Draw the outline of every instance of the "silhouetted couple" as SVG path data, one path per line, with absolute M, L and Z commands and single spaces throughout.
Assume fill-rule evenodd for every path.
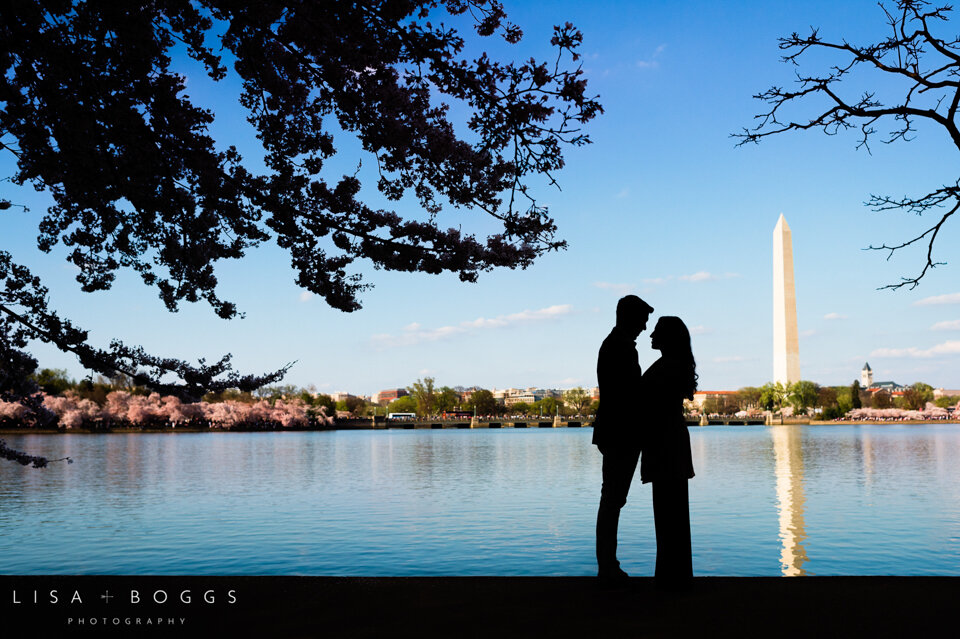
M 658 587 L 680 590 L 689 587 L 692 579 L 692 567 L 687 480 L 694 476 L 689 436 L 683 413 L 683 398 L 693 399 L 697 378 L 688 329 L 678 317 L 660 317 L 651 336 L 651 348 L 661 351 L 661 356 L 644 375 L 639 364 L 636 339 L 645 328 L 653 308 L 637 296 L 628 295 L 618 301 L 616 325 L 600 346 L 597 368 L 601 407 L 594 425 L 593 441 L 603 455 L 601 500 L 597 518 L 596 541 L 598 575 L 604 584 L 616 584 L 629 577 L 620 567 L 616 554 L 618 522 L 639 460 L 642 483 L 652 483 L 657 549 L 655 576 Z

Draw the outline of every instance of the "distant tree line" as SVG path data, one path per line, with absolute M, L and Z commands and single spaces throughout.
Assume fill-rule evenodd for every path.
M 589 415 L 595 413 L 599 405 L 584 388 L 579 387 L 565 391 L 562 398 L 547 397 L 531 403 L 521 402 L 506 405 L 498 401 L 489 389 L 442 386 L 437 387 L 435 377 L 427 377 L 417 380 L 405 389 L 408 394 L 390 402 L 386 408 L 386 413 L 414 413 L 420 417 L 436 416 L 449 411 L 466 411 L 480 415 L 504 416 L 509 415 L 537 416 L 572 415 Z
M 797 415 L 810 413 L 823 419 L 835 419 L 843 416 L 853 409 L 866 408 L 897 408 L 905 410 L 923 410 L 929 402 L 941 408 L 953 407 L 960 403 L 960 396 L 945 396 L 935 399 L 932 385 L 921 382 L 917 382 L 908 387 L 898 396 L 893 396 L 889 391 L 881 389 L 872 393 L 861 387 L 857 380 L 849 386 L 823 386 L 808 380 L 802 380 L 795 383 L 785 385 L 779 382 L 770 382 L 760 387 L 743 387 L 733 394 L 710 398 L 704 401 L 702 408 L 703 413 L 730 415 L 741 411 L 760 410 L 780 412 L 786 407 L 790 406 Z
M 447 411 L 467 411 L 479 415 L 545 417 L 595 414 L 600 404 L 581 386 L 564 392 L 562 398 L 550 397 L 531 403 L 519 402 L 508 406 L 494 398 L 490 389 L 438 386 L 433 376 L 418 379 L 405 389 L 408 394 L 390 402 L 386 407 L 351 395 L 337 402 L 329 394 L 317 393 L 314 386 L 301 387 L 291 384 L 266 386 L 251 392 L 229 389 L 203 396 L 202 401 L 209 403 L 234 402 L 252 405 L 265 400 L 273 405 L 278 401 L 302 401 L 310 414 L 346 417 L 363 418 L 390 413 L 413 413 L 420 417 L 437 416 Z M 930 402 L 944 409 L 960 404 L 960 396 L 945 396 L 934 399 L 932 386 L 922 382 L 915 382 L 896 397 L 884 389 L 870 393 L 856 381 L 848 386 L 823 386 L 811 381 L 804 380 L 788 385 L 770 382 L 759 387 L 743 387 L 734 393 L 706 399 L 699 411 L 708 414 L 731 415 L 741 411 L 772 411 L 777 413 L 790 406 L 795 414 L 809 414 L 824 419 L 837 419 L 858 408 L 921 410 Z M 148 396 L 151 391 L 134 383 L 133 378 L 122 374 L 109 378 L 101 376 L 79 380 L 71 379 L 65 370 L 44 368 L 33 375 L 32 380 L 49 396 L 69 395 L 79 400 L 89 400 L 104 407 L 109 393 L 120 390 L 135 396 Z M 638 397 L 635 404 L 638 414 L 644 411 L 644 398 Z M 688 404 L 688 412 L 693 412 L 693 406 Z

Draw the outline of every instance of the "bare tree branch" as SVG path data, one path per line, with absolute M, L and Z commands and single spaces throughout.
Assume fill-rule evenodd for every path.
M 933 22 L 946 23 L 952 10 L 950 6 L 930 7 L 925 0 L 898 0 L 896 12 L 880 4 L 891 30 L 890 36 L 875 43 L 859 46 L 843 40 L 830 42 L 822 39 L 818 29 L 812 27 L 808 36 L 793 34 L 779 40 L 779 48 L 784 51 L 783 61 L 799 67 L 805 54 L 814 49 L 841 55 L 841 61 L 821 75 L 796 74 L 797 89 L 791 91 L 775 86 L 753 96 L 768 105 L 767 110 L 755 116 L 756 125 L 733 135 L 739 146 L 791 131 L 819 129 L 829 136 L 843 131 L 860 130 L 860 138 L 855 147 L 870 151 L 870 141 L 884 130 L 882 142 L 911 141 L 917 133 L 916 121 L 926 122 L 945 132 L 955 147 L 960 151 L 960 128 L 957 117 L 960 106 L 960 38 L 947 39 L 935 34 L 930 27 Z M 875 211 L 900 210 L 922 215 L 947 206 L 937 221 L 911 239 L 900 243 L 886 243 L 866 249 L 888 251 L 887 259 L 901 249 L 926 241 L 927 251 L 925 264 L 918 275 L 880 288 L 916 287 L 929 270 L 945 263 L 934 259 L 935 243 L 942 227 L 960 205 L 959 181 L 919 197 L 895 199 L 884 196 L 872 196 L 868 203 Z M 844 81 L 863 69 L 881 72 L 883 83 L 853 99 L 843 96 Z M 826 98 L 830 104 L 828 108 L 815 110 L 813 115 L 797 119 L 787 118 L 784 114 L 795 106 L 802 112 L 806 104 L 818 96 Z M 889 96 L 891 85 L 899 99 L 878 96 Z

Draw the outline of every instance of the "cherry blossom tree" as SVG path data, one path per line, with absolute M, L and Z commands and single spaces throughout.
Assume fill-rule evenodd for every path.
M 550 42 L 556 54 L 548 61 L 505 62 L 485 53 L 467 57 L 465 28 L 479 42 L 491 37 L 515 45 L 523 32 L 508 20 L 499 0 L 370 0 L 354 2 L 179 0 L 100 2 L 77 0 L 8 0 L 0 4 L 0 150 L 16 163 L 0 196 L 0 212 L 18 205 L 16 187 L 29 187 L 49 194 L 53 204 L 38 217 L 38 248 L 46 252 L 65 246 L 83 292 L 110 289 L 119 269 L 133 270 L 171 311 L 184 302 L 206 301 L 220 318 L 235 318 L 241 311 L 218 292 L 217 265 L 272 241 L 289 254 L 297 284 L 345 313 L 360 309 L 360 294 L 370 286 L 355 269 L 357 261 L 394 272 L 455 273 L 467 283 L 495 267 L 526 268 L 540 255 L 566 246 L 546 208 L 536 201 L 533 178 L 553 184 L 564 163 L 562 148 L 590 142 L 581 127 L 603 110 L 588 93 L 578 60 L 582 35 L 569 23 L 555 27 Z M 281 379 L 289 366 L 258 376 L 234 372 L 229 353 L 213 363 L 192 363 L 152 354 L 116 340 L 105 347 L 89 343 L 87 331 L 57 313 L 41 280 L 0 246 L 0 400 L 22 401 L 37 421 L 51 421 L 28 378 L 38 365 L 25 349 L 36 338 L 75 355 L 86 369 L 111 377 L 125 373 L 136 384 L 187 402 L 230 388 L 249 391 Z M 186 78 L 176 65 L 189 57 L 221 92 L 240 86 L 238 100 L 261 145 L 262 158 L 243 157 L 235 139 L 212 137 L 215 109 L 186 93 Z M 342 174 L 329 166 L 343 138 L 358 140 L 368 165 L 375 167 L 376 206 L 356 173 Z M 485 214 L 497 225 L 481 237 L 464 228 L 471 210 Z M 414 202 L 421 215 L 397 212 L 402 198 Z
M 547 210 L 536 202 L 529 178 L 544 177 L 552 184 L 563 163 L 562 147 L 590 142 L 580 128 L 603 110 L 587 92 L 578 62 L 581 35 L 570 23 L 555 28 L 550 42 L 557 53 L 552 61 L 501 62 L 485 53 L 471 59 L 464 54 L 466 38 L 446 20 L 466 24 L 479 38 L 496 37 L 513 44 L 522 38 L 520 27 L 508 22 L 500 0 L 396 0 L 300 3 L 283 0 L 243 3 L 206 0 L 107 3 L 77 0 L 11 0 L 0 7 L 0 151 L 16 160 L 10 182 L 47 192 L 54 202 L 39 218 L 38 248 L 46 252 L 63 245 L 83 291 L 108 290 L 120 269 L 133 269 L 172 311 L 183 302 L 206 301 L 221 318 L 235 318 L 240 310 L 217 292 L 216 265 L 224 260 L 242 259 L 250 250 L 271 241 L 289 253 L 298 284 L 346 313 L 360 309 L 359 294 L 369 286 L 350 266 L 362 259 L 378 269 L 431 273 L 452 272 L 468 283 L 494 267 L 525 268 L 543 253 L 565 247 Z M 0 249 L 0 367 L 7 372 L 0 385 L 4 398 L 24 397 L 32 391 L 13 382 L 36 368 L 24 351 L 29 339 L 41 339 L 77 356 L 85 368 L 107 375 L 128 374 L 136 384 L 187 400 L 230 387 L 248 391 L 281 378 L 287 368 L 265 375 L 240 375 L 231 370 L 229 354 L 214 364 L 193 365 L 113 341 L 107 349 L 88 344 L 86 331 L 56 314 L 39 279 Z M 175 63 L 188 57 L 201 66 L 211 82 L 242 88 L 237 98 L 262 145 L 262 165 L 241 155 L 233 139 L 213 139 L 214 108 L 186 94 L 186 79 Z M 358 174 L 340 175 L 328 168 L 339 138 L 355 137 L 376 169 L 378 197 L 392 205 L 407 196 L 423 214 L 404 217 L 395 210 L 368 204 Z M 483 211 L 499 225 L 484 238 L 465 231 L 459 211 Z M 457 133 L 450 104 L 465 108 L 462 133 Z M 13 195 L 0 198 L 0 210 L 17 204 Z
M 170 426 L 187 423 L 197 423 L 214 428 L 272 428 L 276 426 L 284 428 L 305 427 L 310 425 L 329 426 L 333 424 L 332 416 L 327 416 L 325 407 L 311 413 L 303 399 L 279 399 L 274 402 L 262 400 L 253 404 L 237 401 L 185 403 L 175 396 L 162 397 L 156 393 L 148 395 L 134 395 L 126 391 L 112 391 L 102 407 L 91 400 L 80 398 L 70 390 L 63 395 L 57 396 L 42 394 L 42 404 L 54 417 L 58 426 L 65 429 L 88 428 L 104 422 L 110 425 L 124 425 L 133 427 Z M 18 402 L 0 402 L 0 424 L 21 423 L 29 409 Z

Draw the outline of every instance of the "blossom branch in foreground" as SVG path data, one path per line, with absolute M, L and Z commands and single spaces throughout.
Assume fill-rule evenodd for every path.
M 5 440 L 0 439 L 0 458 L 15 461 L 24 466 L 32 464 L 32 468 L 44 468 L 50 463 L 62 461 L 73 464 L 73 460 L 69 457 L 59 459 L 51 460 L 41 456 L 34 456 L 7 447 Z

